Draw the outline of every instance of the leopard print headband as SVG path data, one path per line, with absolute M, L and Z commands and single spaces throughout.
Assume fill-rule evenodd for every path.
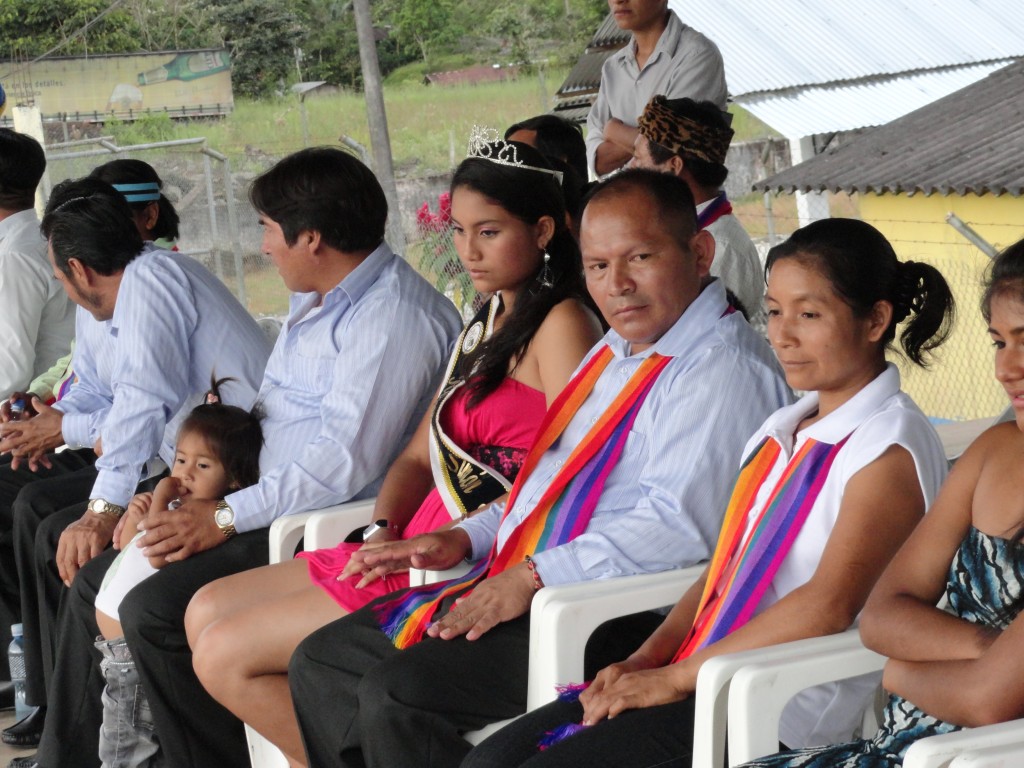
M 724 165 L 728 148 L 734 133 L 731 128 L 721 128 L 705 125 L 687 117 L 678 115 L 670 109 L 664 96 L 659 95 L 653 97 L 645 108 L 638 122 L 639 131 L 650 141 L 657 144 L 682 157 L 693 157 L 713 164 Z

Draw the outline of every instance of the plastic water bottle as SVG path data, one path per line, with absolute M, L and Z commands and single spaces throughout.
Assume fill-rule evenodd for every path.
M 26 703 L 25 685 L 26 673 L 24 652 L 23 627 L 20 623 L 11 626 L 12 641 L 9 646 L 8 653 L 11 680 L 15 690 L 15 714 L 18 721 L 30 713 L 32 708 Z

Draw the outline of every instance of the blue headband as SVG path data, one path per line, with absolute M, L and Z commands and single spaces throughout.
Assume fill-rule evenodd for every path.
M 159 201 L 161 195 L 159 184 L 152 182 L 144 183 L 120 184 L 111 185 L 119 192 L 122 193 L 128 203 Z

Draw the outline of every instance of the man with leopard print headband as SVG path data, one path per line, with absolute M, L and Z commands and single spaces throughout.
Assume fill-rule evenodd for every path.
M 709 101 L 697 102 L 688 98 L 669 100 L 662 96 L 653 96 L 639 119 L 639 132 L 635 140 L 632 166 L 646 168 L 676 175 L 686 182 L 693 194 L 697 207 L 699 225 L 713 235 L 716 247 L 710 274 L 721 278 L 742 304 L 748 319 L 755 328 L 763 331 L 765 322 L 763 297 L 765 286 L 761 261 L 756 248 L 740 222 L 732 213 L 732 207 L 721 187 L 728 175 L 725 160 L 733 132 L 730 126 L 731 116 Z

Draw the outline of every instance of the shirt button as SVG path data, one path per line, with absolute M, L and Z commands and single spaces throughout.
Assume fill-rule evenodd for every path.
M 554 463 L 555 467 L 560 467 L 562 466 L 564 462 L 562 462 L 564 461 L 559 459 Z
M 628 366 L 624 365 L 622 366 L 621 366 L 619 370 L 621 374 L 625 375 L 629 375 L 629 370 Z

